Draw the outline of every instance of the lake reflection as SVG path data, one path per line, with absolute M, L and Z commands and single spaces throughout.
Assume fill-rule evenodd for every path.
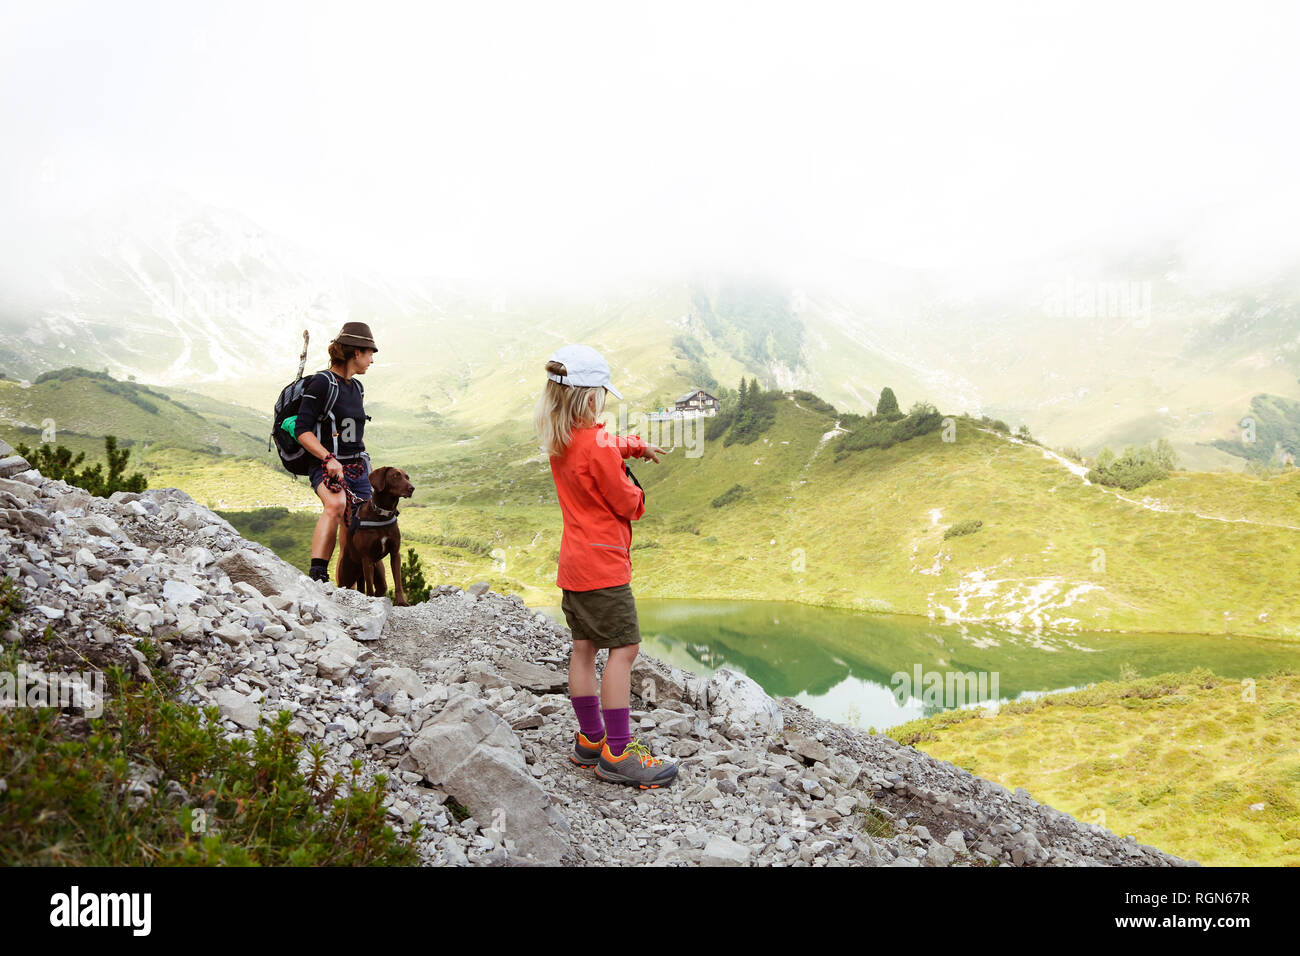
M 979 625 L 943 625 L 916 618 L 877 615 L 775 602 L 728 602 L 637 599 L 644 651 L 687 670 L 706 675 L 723 666 L 748 675 L 774 697 L 790 696 L 821 717 L 848 724 L 881 729 L 959 706 L 988 706 L 1121 677 L 1125 672 L 1143 676 L 1205 667 L 1226 678 L 1257 677 L 1275 668 L 1295 666 L 1300 657 L 1297 647 L 1245 638 L 1155 634 L 1129 635 L 1090 633 L 1045 636 Z M 558 607 L 538 608 L 563 624 L 565 619 Z

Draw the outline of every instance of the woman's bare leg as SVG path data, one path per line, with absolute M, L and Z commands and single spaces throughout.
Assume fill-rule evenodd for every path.
M 311 554 L 313 559 L 322 558 L 328 561 L 334 552 L 340 525 L 344 512 L 346 497 L 342 490 L 335 492 L 330 491 L 323 480 L 317 486 L 316 492 L 323 505 L 323 512 L 318 520 L 313 536 Z

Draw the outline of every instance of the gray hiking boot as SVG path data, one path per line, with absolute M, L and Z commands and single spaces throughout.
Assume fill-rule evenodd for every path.
M 598 740 L 593 741 L 580 731 L 575 733 L 575 746 L 571 757 L 571 761 L 582 768 L 589 769 L 596 767 L 605 739 L 603 734 Z
M 602 746 L 595 772 L 597 776 L 607 781 L 633 786 L 643 789 L 655 789 L 670 785 L 676 780 L 679 768 L 677 763 L 667 761 L 652 755 L 647 746 L 635 737 L 628 745 L 621 756 L 615 758 L 610 752 L 607 739 Z

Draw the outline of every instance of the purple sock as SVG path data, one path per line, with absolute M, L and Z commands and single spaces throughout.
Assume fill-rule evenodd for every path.
M 607 709 L 602 711 L 608 738 L 608 746 L 612 756 L 621 756 L 631 740 L 630 727 L 630 707 L 620 709 Z
M 570 697 L 581 731 L 590 741 L 599 741 L 604 735 L 604 726 L 601 720 L 600 700 L 598 696 Z

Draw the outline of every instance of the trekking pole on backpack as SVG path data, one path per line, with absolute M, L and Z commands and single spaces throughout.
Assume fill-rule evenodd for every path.
M 300 359 L 296 379 L 301 379 L 304 371 L 308 352 L 309 330 L 304 329 L 303 336 L 304 343 Z
M 303 388 L 302 378 L 308 352 L 309 330 L 304 329 L 303 334 L 304 343 L 295 380 L 283 390 L 273 412 L 273 425 L 267 448 L 268 452 L 274 448 L 278 438 L 278 430 L 287 414 L 290 403 L 295 414 Z M 291 456 L 297 457 L 297 447 L 288 450 Z M 281 459 L 285 461 L 285 449 L 281 449 Z M 293 443 L 296 447 L 296 438 Z

